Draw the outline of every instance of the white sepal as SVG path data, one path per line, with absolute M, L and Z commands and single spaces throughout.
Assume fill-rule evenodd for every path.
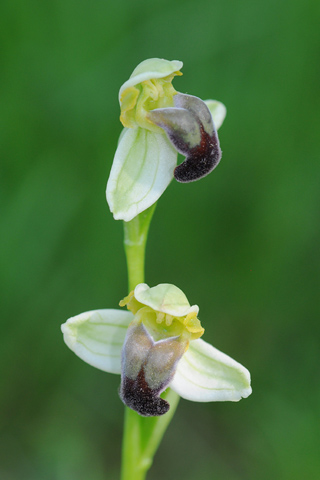
M 240 364 L 201 339 L 190 342 L 189 348 L 180 361 L 178 365 L 176 373 L 170 387 L 183 398 L 188 400 L 200 402 L 221 401 L 238 401 L 242 398 L 248 397 L 252 391 L 250 384 L 250 374 L 248 370 Z
M 157 201 L 169 184 L 173 177 L 173 172 L 177 162 L 177 153 L 167 138 L 165 134 L 157 133 L 138 127 L 125 130 L 120 139 L 115 155 L 107 186 L 106 196 L 110 209 L 116 220 L 123 220 L 127 222 L 152 205 Z
M 76 316 L 69 318 L 61 327 L 66 345 L 79 357 L 87 363 L 101 370 L 111 373 L 121 374 L 121 351 L 124 341 L 129 323 L 133 320 L 134 316 L 131 312 L 112 309 L 102 309 L 82 313 Z
M 225 105 L 222 103 L 218 101 L 214 100 L 205 100 L 204 102 L 210 110 L 216 130 L 220 128 L 223 123 L 226 116 L 227 111 Z

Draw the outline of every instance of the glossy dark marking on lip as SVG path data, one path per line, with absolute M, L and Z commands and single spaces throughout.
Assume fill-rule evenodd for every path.
M 136 379 L 132 380 L 125 376 L 122 378 L 120 390 L 120 396 L 124 404 L 138 413 L 143 416 L 160 416 L 166 413 L 170 407 L 169 403 L 160 397 L 159 393 L 163 390 L 160 388 L 155 391 L 149 387 L 145 379 L 144 368 L 142 367 Z

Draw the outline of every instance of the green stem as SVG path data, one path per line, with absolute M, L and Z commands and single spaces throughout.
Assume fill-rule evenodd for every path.
M 129 292 L 133 290 L 139 283 L 144 283 L 145 248 L 150 224 L 156 205 L 155 204 L 137 216 L 129 222 L 124 222 L 124 246 L 126 255 L 128 272 L 128 278 Z
M 160 417 L 142 417 L 134 411 L 125 406 L 125 421 L 122 454 L 122 465 L 121 480 L 144 480 L 148 471 L 152 464 L 154 456 L 159 446 L 163 436 L 174 415 L 176 409 L 180 398 L 174 391 L 168 389 L 161 397 L 170 402 L 170 409 L 166 414 Z
M 180 398 L 177 394 L 169 389 L 161 396 L 169 401 L 170 405 L 170 409 L 165 415 L 158 417 L 143 417 L 125 406 L 125 417 L 124 432 L 122 452 L 122 465 L 121 480 L 144 480 L 148 471 L 152 464 L 154 456 L 165 432 L 174 414 Z M 129 291 L 133 290 L 137 284 L 144 282 L 145 249 L 149 227 L 155 208 L 155 204 L 129 222 L 124 222 L 124 246 L 127 260 Z

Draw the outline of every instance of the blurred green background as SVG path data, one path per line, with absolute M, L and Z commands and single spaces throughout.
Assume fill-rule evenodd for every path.
M 318 1 L 178 0 L 156 2 L 120 0 L 53 0 L 49 2 L 4 0 L 1 4 L 0 36 L 2 45 L 1 74 L 1 347 L 0 351 L 1 381 L 0 480 L 118 480 L 123 410 L 117 391 L 120 378 L 90 368 L 64 346 L 59 326 L 69 317 L 90 309 L 112 307 L 127 293 L 126 268 L 122 245 L 122 223 L 113 221 L 105 200 L 105 187 L 121 127 L 119 120 L 118 89 L 139 62 L 152 56 L 184 61 L 184 76 L 173 81 L 177 91 L 220 100 L 228 106 L 228 116 L 219 134 L 224 158 L 213 174 L 194 184 L 172 183 L 159 202 L 148 239 L 146 280 L 151 286 L 163 282 L 178 284 L 192 303 L 200 304 L 200 318 L 206 329 L 205 339 L 246 366 L 252 373 L 253 394 L 242 402 L 201 404 L 182 401 L 149 474 L 150 480 L 172 479 L 196 480 L 318 479 L 320 467 L 319 304 L 319 97 L 320 5 Z

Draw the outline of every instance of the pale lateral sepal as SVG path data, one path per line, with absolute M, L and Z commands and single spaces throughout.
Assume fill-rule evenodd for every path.
M 200 402 L 221 401 L 238 401 L 242 398 L 248 397 L 252 391 L 250 384 L 250 374 L 248 370 L 230 357 L 221 352 L 205 341 L 200 339 L 190 342 L 189 348 L 180 361 L 177 368 L 175 376 L 170 386 L 174 391 L 187 400 Z
M 109 373 L 121 374 L 121 351 L 125 338 L 129 323 L 133 320 L 134 316 L 131 312 L 112 309 L 102 309 L 82 313 L 76 316 L 69 318 L 61 327 L 66 345 L 80 358 L 92 366 Z
M 177 153 L 165 135 L 138 127 L 131 129 L 126 129 L 122 135 L 116 151 L 106 190 L 107 199 L 110 209 L 116 220 L 129 221 L 155 203 L 166 189 L 173 177 L 173 172 L 177 162 Z
M 226 116 L 227 110 L 224 104 L 221 102 L 214 100 L 212 100 L 208 99 L 210 100 L 205 100 L 204 102 L 207 106 L 208 107 L 212 117 L 216 130 L 218 130 L 222 125 Z

